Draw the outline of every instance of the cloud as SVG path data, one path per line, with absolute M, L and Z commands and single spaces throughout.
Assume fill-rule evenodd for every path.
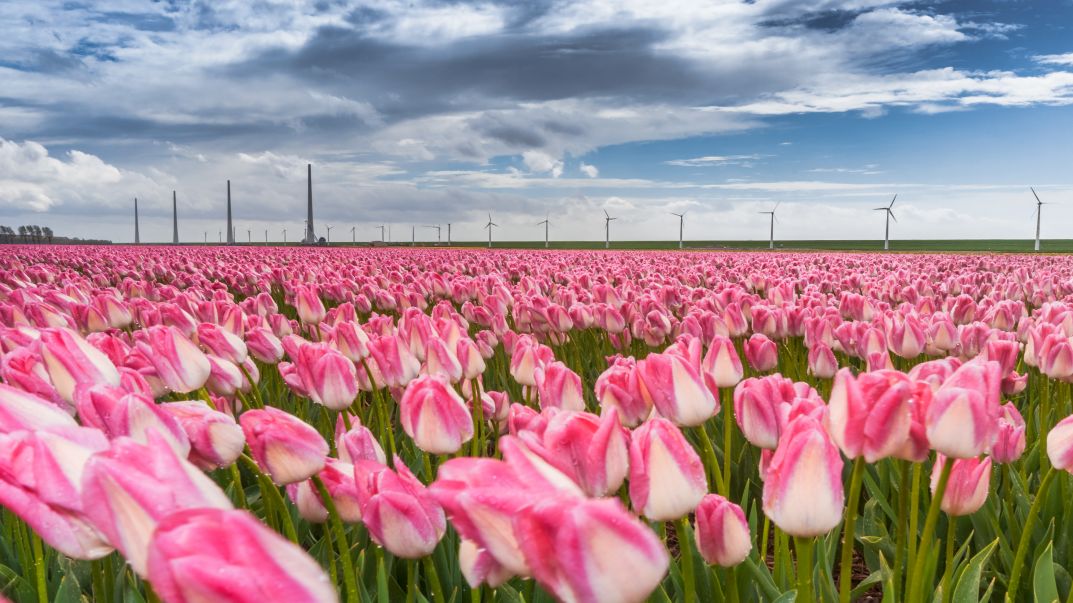
M 707 156 L 684 159 L 677 159 L 663 162 L 668 165 L 683 167 L 710 167 L 751 165 L 753 161 L 762 157 L 761 155 L 752 154 L 752 155 Z
M 74 204 L 87 199 L 97 203 L 102 192 L 130 183 L 121 170 L 103 161 L 99 157 L 76 150 L 68 151 L 63 158 L 52 157 L 44 146 L 32 141 L 20 143 L 0 138 L 0 207 L 4 207 L 7 212 L 19 211 L 44 212 L 62 204 Z
M 1033 60 L 1039 63 L 1047 65 L 1073 66 L 1073 52 L 1069 53 L 1059 54 L 1037 55 L 1033 56 Z
M 553 178 L 557 178 L 561 176 L 563 171 L 564 165 L 562 161 L 557 159 L 546 153 L 538 151 L 527 151 L 522 154 L 523 161 L 530 171 L 539 174 L 550 174 Z
M 582 162 L 579 167 L 579 171 L 589 178 L 597 178 L 599 175 L 599 171 L 597 167 L 593 165 L 587 164 Z

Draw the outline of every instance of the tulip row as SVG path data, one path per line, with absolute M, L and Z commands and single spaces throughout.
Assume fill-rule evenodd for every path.
M 103 250 L 91 259 L 75 249 L 13 247 L 0 254 L 0 560 L 3 594 L 16 600 L 311 601 L 528 601 L 552 598 L 563 601 L 849 601 L 882 593 L 887 600 L 1052 600 L 1073 593 L 1064 566 L 1073 561 L 1073 544 L 1061 527 L 1072 514 L 1073 424 L 1069 382 L 1073 379 L 1073 267 L 1052 257 L 1017 257 L 715 254 L 541 253 L 514 251 L 141 248 Z

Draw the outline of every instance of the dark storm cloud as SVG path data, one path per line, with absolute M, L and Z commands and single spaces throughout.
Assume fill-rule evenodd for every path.
M 637 101 L 680 98 L 683 90 L 705 88 L 705 75 L 692 61 L 656 52 L 653 46 L 666 39 L 665 33 L 656 29 L 634 28 L 593 29 L 577 33 L 549 35 L 525 34 L 473 36 L 444 46 L 428 47 L 395 43 L 375 39 L 355 29 L 332 26 L 319 29 L 304 46 L 295 51 L 277 49 L 227 69 L 234 76 L 255 77 L 285 73 L 347 95 L 368 99 L 383 115 L 402 118 L 445 110 L 495 106 L 488 99 L 519 101 L 544 101 L 568 98 L 615 97 Z M 377 17 L 366 13 L 364 19 Z

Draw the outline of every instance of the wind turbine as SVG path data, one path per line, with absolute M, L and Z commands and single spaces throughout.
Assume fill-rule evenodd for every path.
M 537 225 L 541 225 L 541 224 L 545 225 L 545 248 L 547 249 L 549 246 L 549 226 L 550 224 L 548 216 L 544 221 L 538 222 Z
M 352 236 L 352 243 L 356 243 L 356 226 L 352 226 L 351 230 Z
M 425 228 L 433 229 L 437 230 L 437 241 L 438 245 L 442 241 L 441 237 L 442 227 L 439 225 L 426 225 Z
M 488 222 L 485 227 L 488 231 L 488 248 L 492 248 L 492 228 L 500 225 L 493 223 L 490 213 L 488 215 Z
M 670 212 L 670 214 L 679 217 L 680 226 L 679 231 L 679 243 L 678 248 L 681 249 L 683 248 L 684 219 L 684 216 L 687 212 L 678 213 Z
M 248 229 L 248 242 L 252 243 L 252 229 Z
M 609 235 L 609 226 L 610 222 L 617 219 L 617 217 L 615 218 L 610 217 L 606 210 L 604 210 L 605 216 L 605 249 L 609 249 L 609 242 L 610 244 Z
M 412 224 L 412 247 L 417 245 L 416 244 L 416 226 Z
M 381 230 L 381 242 L 386 242 L 385 237 L 385 231 L 386 227 L 385 225 L 381 225 L 377 227 Z
M 451 246 L 451 223 L 447 223 L 447 246 Z
M 134 241 L 136 245 L 140 244 L 139 222 L 138 211 L 138 202 L 136 196 L 134 199 L 134 232 L 135 234 Z
M 1036 199 L 1037 205 L 1035 212 L 1036 218 L 1036 227 L 1034 249 L 1036 252 L 1040 251 L 1040 237 L 1041 215 L 1041 206 L 1047 203 L 1041 201 L 1033 187 L 1029 187 Z
M 777 202 L 771 211 L 762 211 L 757 213 L 770 215 L 770 228 L 769 249 L 774 249 L 774 233 L 775 213 L 780 202 Z
M 327 233 L 326 243 L 330 243 L 330 235 L 331 229 L 334 227 L 331 225 L 325 225 Z
M 886 211 L 886 222 L 884 244 L 884 250 L 889 250 L 889 223 L 892 218 L 896 223 L 897 221 L 891 209 L 897 197 L 896 193 L 888 206 L 885 206 L 874 208 L 874 211 Z
M 283 241 L 286 245 L 287 241 L 287 232 L 286 228 L 283 228 L 282 231 L 283 237 Z

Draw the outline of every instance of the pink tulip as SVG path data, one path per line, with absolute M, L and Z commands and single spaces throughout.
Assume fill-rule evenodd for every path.
M 328 339 L 328 343 L 353 362 L 360 362 L 370 354 L 368 345 L 370 337 L 357 322 L 344 321 L 336 324 Z
M 184 431 L 176 419 L 167 413 L 151 399 L 139 394 L 129 394 L 120 389 L 106 386 L 95 386 L 79 392 L 77 405 L 79 417 L 84 425 L 99 429 L 111 439 L 126 436 L 141 444 L 149 444 L 149 433 L 155 433 L 179 455 L 185 458 L 190 450 L 190 444 Z
M 259 361 L 268 364 L 275 364 L 281 360 L 284 354 L 284 351 L 280 340 L 269 328 L 263 328 L 247 329 L 245 341 L 249 354 Z
M 0 433 L 8 433 L 16 431 L 46 429 L 52 427 L 65 427 L 78 425 L 71 416 L 55 405 L 39 397 L 16 388 L 0 383 Z
M 54 387 L 61 398 L 70 403 L 75 402 L 76 388 L 87 388 L 97 384 L 119 386 L 119 374 L 116 368 L 104 354 L 92 346 L 76 333 L 66 329 L 42 329 L 39 341 L 39 351 Z
M 86 560 L 102 558 L 112 552 L 112 548 L 98 531 L 85 520 L 81 513 L 82 473 L 86 462 L 94 452 L 105 449 L 108 443 L 98 434 L 96 443 L 91 441 L 94 430 L 69 427 L 58 433 L 21 431 L 13 434 L 0 434 L 0 505 L 21 519 L 50 546 L 68 557 Z
M 460 362 L 451 346 L 445 341 L 437 337 L 430 337 L 425 349 L 425 366 L 424 373 L 430 375 L 442 375 L 451 383 L 457 383 L 463 378 L 463 370 Z
M 351 463 L 328 457 L 325 467 L 318 474 L 336 508 L 341 520 L 345 523 L 357 523 L 361 521 L 361 503 L 355 478 L 354 467 Z M 310 479 L 287 485 L 287 493 L 298 509 L 300 516 L 308 522 L 323 523 L 328 520 L 329 514 L 318 489 Z
M 613 495 L 623 483 L 628 473 L 629 458 L 627 433 L 618 420 L 616 411 L 612 408 L 601 417 L 583 412 L 564 411 L 556 413 L 549 421 L 543 435 L 538 453 L 565 474 L 569 476 L 591 497 L 600 497 Z
M 486 366 L 485 360 L 478 344 L 471 339 L 467 338 L 460 338 L 455 347 L 455 354 L 462 368 L 462 379 L 466 381 L 470 381 L 477 378 L 484 373 Z
M 663 544 L 649 528 L 626 511 L 617 499 L 583 500 L 552 498 L 541 502 L 515 519 L 515 529 L 524 555 L 538 583 L 561 600 L 588 603 L 615 601 L 627 603 L 644 601 L 659 584 L 667 571 L 669 556 Z
M 473 438 L 473 420 L 466 404 L 450 385 L 443 376 L 422 376 L 411 382 L 407 387 L 399 403 L 400 422 L 404 430 L 421 450 L 433 454 L 451 454 L 457 452 L 463 444 Z
M 990 451 L 997 432 L 997 419 L 1001 411 L 999 402 L 1001 381 L 999 363 L 981 360 L 965 363 L 946 380 L 935 393 L 927 409 L 926 423 L 928 440 L 936 451 L 953 458 L 971 458 Z
M 181 401 L 162 404 L 158 407 L 176 420 L 185 433 L 190 443 L 190 449 L 188 460 L 198 467 L 206 471 L 229 466 L 239 458 L 245 446 L 245 437 L 242 429 L 231 415 L 212 409 L 203 401 Z
M 714 396 L 719 388 L 733 387 L 739 383 L 743 376 L 743 367 L 732 340 L 726 337 L 718 335 L 712 339 L 701 364 L 701 368 L 705 383 Z
M 445 511 L 455 529 L 463 539 L 469 540 L 492 556 L 495 562 L 511 575 L 527 576 L 531 572 L 521 550 L 521 546 L 511 526 L 514 519 L 538 501 L 529 484 L 524 483 L 507 463 L 495 459 L 463 457 L 450 460 L 439 467 L 436 481 L 430 486 L 430 492 Z
M 1058 423 L 1047 433 L 1046 448 L 1047 454 L 1053 467 L 1073 473 L 1073 416 L 1069 416 Z
M 336 429 L 336 446 L 340 460 L 353 464 L 360 460 L 374 461 L 386 465 L 386 456 L 383 449 L 370 430 L 359 423 L 352 424 L 350 430 L 346 430 L 340 416 Z
M 808 372 L 817 378 L 826 379 L 833 378 L 838 370 L 838 362 L 831 348 L 826 344 L 822 342 L 818 342 L 813 345 L 808 354 Z
M 535 342 L 523 340 L 516 345 L 511 356 L 510 374 L 519 384 L 531 387 L 536 386 L 536 380 L 535 373 L 537 368 L 554 360 L 554 356 L 549 348 Z
M 837 447 L 817 419 L 810 416 L 800 416 L 786 427 L 764 476 L 763 497 L 763 511 L 781 529 L 792 536 L 809 537 L 823 535 L 835 528 L 842 519 L 844 496 L 841 474 L 843 463 Z
M 611 364 L 597 379 L 595 385 L 595 394 L 602 408 L 606 410 L 615 408 L 624 426 L 633 427 L 639 424 L 650 415 L 652 408 L 651 402 L 642 395 L 636 369 L 636 363 L 632 357 L 615 357 Z
M 353 363 L 340 353 L 324 344 L 306 343 L 297 343 L 293 345 L 284 343 L 294 363 L 279 362 L 279 371 L 285 382 L 296 392 L 331 410 L 343 410 L 351 406 L 358 393 L 358 383 L 356 370 Z
M 157 523 L 171 513 L 184 508 L 205 507 L 231 509 L 231 503 L 219 486 L 161 441 L 155 432 L 150 432 L 148 446 L 127 438 L 114 440 L 110 449 L 96 454 L 87 462 L 83 479 L 83 504 L 85 514 L 92 523 L 127 560 L 138 575 L 146 577 L 146 562 L 150 538 Z
M 952 517 L 971 515 L 981 508 L 986 500 L 990 483 L 992 460 L 986 457 L 981 460 L 977 458 L 965 458 L 954 460 L 948 483 L 941 502 L 941 510 Z M 947 458 L 940 454 L 937 458 L 931 476 L 931 490 L 934 495 L 940 479 L 942 468 Z
M 902 358 L 912 359 L 920 355 L 924 350 L 926 343 L 926 337 L 919 318 L 914 313 L 903 317 L 896 315 L 887 332 L 888 338 L 888 344 L 890 351 Z
M 206 353 L 225 359 L 235 364 L 240 364 L 245 361 L 248 355 L 248 350 L 245 342 L 230 331 L 212 323 L 201 323 L 197 329 L 196 338 L 197 342 Z
M 653 418 L 634 430 L 630 444 L 629 492 L 633 508 L 653 521 L 670 521 L 684 516 L 692 511 L 707 492 L 708 486 L 704 466 L 696 452 L 674 424 L 663 418 Z
M 708 494 L 702 500 L 696 510 L 695 540 L 698 550 L 707 563 L 727 567 L 735 566 L 747 558 L 752 549 L 750 529 L 743 511 L 738 505 L 717 494 Z
M 137 342 L 137 349 L 142 352 L 144 359 L 155 369 L 155 376 L 160 379 L 168 390 L 180 393 L 188 393 L 204 386 L 211 375 L 211 366 L 207 357 L 188 339 L 173 327 L 155 326 L 139 331 L 145 335 Z
M 734 393 L 734 417 L 745 438 L 753 445 L 763 449 L 775 449 L 778 444 L 780 436 L 786 425 L 798 416 L 811 413 L 824 407 L 824 403 L 816 391 L 805 383 L 796 383 L 777 374 L 768 376 L 746 379 L 737 386 Z
M 492 588 L 496 588 L 509 580 L 512 576 L 509 571 L 498 563 L 490 553 L 473 542 L 462 538 L 459 543 L 458 560 L 460 570 L 470 587 L 476 589 L 482 584 L 486 584 Z
M 773 341 L 763 334 L 755 333 L 749 339 L 744 342 L 743 346 L 746 359 L 751 367 L 757 372 L 764 373 L 774 370 L 777 366 L 778 362 L 777 344 Z
M 372 372 L 371 376 L 375 381 L 376 387 L 403 387 L 411 381 L 418 375 L 420 368 L 420 361 L 400 343 L 399 339 L 393 336 L 381 336 L 370 341 L 369 346 L 370 355 L 367 361 Z
M 534 372 L 534 378 L 539 396 L 539 401 L 541 409 L 554 408 L 566 410 L 580 411 L 585 409 L 585 405 L 582 382 L 580 377 L 563 363 L 556 361 L 536 368 Z
M 335 603 L 339 595 L 319 564 L 302 549 L 268 528 L 247 511 L 199 508 L 178 511 L 166 517 L 158 524 L 150 542 L 147 557 L 148 578 L 156 594 L 166 603 L 194 603 L 202 601 L 225 601 L 237 603 Z
M 835 377 L 828 406 L 827 421 L 828 433 L 849 459 L 863 457 L 869 464 L 890 456 L 902 447 L 909 434 L 911 421 L 909 405 L 914 394 L 913 382 L 906 376 L 898 371 L 886 370 L 864 373 L 855 378 L 849 369 L 842 369 Z
M 718 412 L 719 403 L 708 388 L 704 384 L 698 370 L 679 355 L 671 354 L 651 354 L 637 364 L 637 370 L 642 396 L 652 404 L 661 415 L 679 425 L 688 426 L 698 426 Z
M 401 460 L 396 458 L 395 463 L 396 471 L 372 462 L 360 461 L 355 466 L 355 478 L 357 482 L 362 519 L 368 529 L 371 538 L 394 555 L 406 559 L 416 559 L 431 553 L 445 533 L 446 525 L 444 511 L 425 487 L 409 470 Z
M 311 426 L 287 412 L 271 407 L 244 411 L 239 421 L 253 457 L 259 466 L 280 486 L 305 480 L 320 471 L 324 466 L 329 447 L 321 435 Z
M 316 287 L 309 284 L 309 286 L 301 286 L 296 289 L 294 296 L 294 303 L 300 321 L 306 325 L 315 325 L 320 323 L 325 317 L 327 313 Z
M 0 356 L 0 378 L 6 383 L 21 390 L 48 400 L 63 407 L 69 404 L 61 398 L 52 383 L 44 363 L 39 354 L 35 353 L 28 347 L 22 347 Z
M 998 420 L 998 432 L 989 456 L 997 463 L 1003 464 L 1015 461 L 1023 454 L 1026 446 L 1026 423 L 1017 409 L 1011 401 L 1001 407 L 1001 414 Z

